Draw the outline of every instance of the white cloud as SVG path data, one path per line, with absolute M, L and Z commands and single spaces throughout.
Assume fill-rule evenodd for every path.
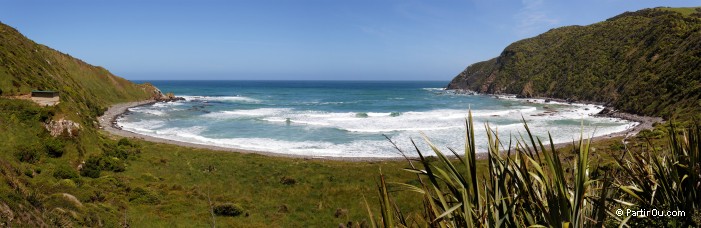
M 537 35 L 537 33 L 542 32 L 544 28 L 548 28 L 558 24 L 560 20 L 548 16 L 542 6 L 543 4 L 543 0 L 522 0 L 522 7 L 519 11 L 515 16 L 515 18 L 518 22 L 518 26 L 517 24 L 515 33 L 520 37 L 527 37 Z

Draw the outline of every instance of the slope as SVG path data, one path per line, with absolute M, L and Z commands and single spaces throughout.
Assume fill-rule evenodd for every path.
M 508 46 L 498 57 L 471 65 L 453 79 L 447 89 L 465 89 L 485 93 L 498 94 L 502 93 L 515 94 L 521 97 L 551 97 L 579 101 L 602 102 L 626 112 L 666 117 L 679 116 L 686 118 L 691 114 L 701 113 L 701 8 L 656 8 L 624 13 L 604 21 L 586 26 L 570 26 L 554 29 L 535 37 L 518 41 Z
M 91 157 L 104 158 L 103 154 L 115 152 L 116 144 L 98 133 L 96 118 L 112 103 L 149 99 L 160 92 L 152 85 L 136 85 L 122 78 L 113 75 L 104 68 L 92 66 L 80 60 L 29 40 L 15 29 L 0 22 L 0 184 L 0 226 L 18 223 L 31 226 L 60 225 L 86 211 L 81 203 L 75 197 L 76 192 L 65 191 L 66 186 L 74 186 L 91 182 L 78 179 L 78 167 Z M 54 90 L 60 92 L 60 104 L 50 107 L 43 107 L 24 99 L 16 99 L 21 95 L 26 95 L 36 89 L 41 90 Z M 124 161 L 103 159 L 100 161 L 114 166 L 114 170 L 124 166 Z M 53 135 L 46 129 L 47 125 L 56 126 L 57 132 Z

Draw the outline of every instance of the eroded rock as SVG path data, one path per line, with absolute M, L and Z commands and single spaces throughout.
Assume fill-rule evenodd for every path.
M 57 137 L 62 135 L 70 137 L 76 137 L 81 128 L 80 124 L 77 123 L 70 120 L 62 119 L 56 121 L 55 119 L 48 123 L 44 124 L 45 128 L 49 131 L 50 135 L 54 137 Z

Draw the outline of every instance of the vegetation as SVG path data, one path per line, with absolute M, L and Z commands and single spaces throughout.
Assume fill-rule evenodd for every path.
M 392 179 L 411 181 L 412 175 L 401 171 L 405 164 L 400 161 L 368 162 L 350 162 L 296 159 L 195 149 L 131 139 L 113 139 L 98 132 L 93 135 L 81 134 L 80 138 L 52 137 L 47 133 L 38 117 L 42 108 L 29 101 L 0 98 L 0 107 L 19 107 L 13 111 L 3 110 L 0 115 L 0 167 L 0 213 L 12 212 L 12 221 L 0 220 L 4 224 L 33 226 L 63 224 L 78 226 L 106 226 L 113 227 L 128 224 L 134 227 L 171 226 L 209 226 L 211 219 L 210 205 L 236 204 L 243 209 L 243 213 L 235 217 L 215 215 L 217 226 L 254 226 L 258 227 L 281 226 L 303 227 L 307 226 L 326 227 L 366 220 L 366 208 L 361 199 L 365 196 L 368 200 L 376 201 L 372 180 L 380 168 Z M 65 148 L 62 156 L 50 156 L 41 145 L 56 140 Z M 15 153 L 22 145 L 32 145 L 33 163 L 19 160 Z M 397 199 L 408 210 L 416 210 L 420 205 L 413 203 L 411 194 L 398 194 Z M 335 216 L 338 209 L 346 213 Z
M 95 121 L 108 105 L 120 102 L 143 100 L 152 96 L 156 88 L 146 85 L 135 85 L 100 68 L 92 66 L 29 40 L 8 26 L 0 24 L 0 88 L 3 92 L 0 98 L 0 195 L 0 226 L 100 226 L 115 227 L 125 225 L 140 227 L 165 226 L 209 226 L 212 222 L 212 206 L 232 204 L 244 209 L 243 214 L 233 217 L 216 215 L 216 224 L 222 226 L 259 226 L 326 227 L 365 219 L 365 206 L 358 199 L 365 195 L 371 200 L 375 200 L 371 183 L 372 178 L 381 166 L 396 171 L 404 165 L 400 162 L 364 162 L 354 163 L 283 158 L 186 148 L 137 140 L 113 138 L 100 132 Z M 29 93 L 32 89 L 59 90 L 62 103 L 52 107 L 42 107 L 30 101 L 13 97 Z M 60 118 L 81 124 L 80 134 L 51 136 L 44 125 Z M 394 178 L 407 179 L 411 176 L 398 171 L 386 173 Z M 409 198 L 397 197 L 411 205 Z M 336 210 L 345 212 L 336 216 Z
M 489 140 L 487 173 L 480 179 L 476 171 L 474 128 L 470 115 L 467 125 L 465 156 L 459 156 L 451 149 L 457 161 L 450 159 L 427 139 L 439 162 L 430 162 L 417 147 L 419 155 L 418 165 L 408 158 L 410 168 L 405 170 L 416 175 L 416 184 L 396 183 L 387 183 L 386 178 L 381 175 L 378 187 L 381 211 L 376 220 L 380 227 L 552 227 L 598 227 L 616 225 L 681 227 L 698 227 L 701 223 L 701 194 L 701 161 L 699 157 L 701 149 L 701 124 L 677 134 L 672 124 L 669 136 L 669 148 L 659 152 L 652 143 L 634 152 L 624 147 L 624 156 L 617 160 L 617 166 L 592 166 L 590 162 L 591 143 L 581 138 L 575 146 L 562 150 L 556 150 L 551 137 L 549 148 L 544 145 L 540 138 L 534 138 L 524 120 L 526 136 L 515 140 L 515 147 L 509 142 L 506 147 L 495 131 L 487 125 L 486 133 Z M 423 201 L 423 208 L 417 212 L 403 212 L 391 195 L 392 189 L 416 192 Z M 655 214 L 642 216 L 634 215 L 629 211 L 648 210 L 660 210 Z M 577 155 L 567 165 L 560 156 L 568 153 Z M 663 211 L 684 211 L 680 216 L 661 215 Z
M 694 190 L 694 173 L 698 174 L 698 135 L 698 131 L 676 134 L 669 143 L 675 152 L 652 146 L 637 148 L 638 143 L 621 144 L 619 138 L 588 147 L 583 142 L 577 147 L 555 152 L 545 149 L 538 141 L 521 139 L 511 155 L 496 153 L 504 146 L 495 134 L 490 133 L 492 146 L 487 160 L 476 160 L 473 142 L 468 144 L 467 157 L 447 158 L 434 146 L 437 157 L 422 157 L 419 165 L 410 163 L 409 172 L 402 171 L 408 164 L 400 161 L 350 162 L 285 158 L 195 149 L 131 139 L 118 139 L 99 131 L 95 120 L 110 104 L 147 99 L 154 94 L 155 88 L 148 85 L 135 85 L 106 71 L 28 40 L 13 28 L 0 24 L 0 169 L 0 226 L 100 226 L 113 227 L 194 226 L 321 227 L 368 224 L 391 224 L 508 225 L 546 224 L 556 226 L 565 222 L 577 225 L 611 222 L 610 209 L 615 204 L 630 208 L 643 207 L 668 202 L 660 208 L 678 208 L 695 211 L 698 207 L 698 189 Z M 34 89 L 57 90 L 61 92 L 61 104 L 51 107 L 41 107 L 31 101 L 14 98 Z M 81 124 L 80 134 L 51 136 L 44 125 L 60 118 Z M 698 220 L 656 220 L 631 218 L 627 224 L 699 224 Z M 656 142 L 678 131 L 659 126 L 639 139 Z M 383 175 L 378 183 L 381 194 L 376 194 L 372 180 L 380 169 Z M 613 151 L 628 151 L 617 159 L 600 157 Z M 383 219 L 367 218 L 367 211 L 384 213 Z M 606 181 L 624 170 L 631 170 L 631 175 L 618 175 L 617 181 Z M 696 99 L 693 93 L 684 90 L 685 101 Z M 568 161 L 576 161 L 573 169 L 564 168 Z M 605 214 L 591 205 L 605 205 Z M 416 201 L 416 192 L 422 193 L 424 201 Z M 530 209 L 517 213 L 516 206 Z M 590 164 L 601 164 L 601 168 L 590 168 Z M 502 182 L 489 182 L 493 176 Z M 363 202 L 383 202 L 378 205 Z M 413 191 L 394 191 L 407 188 Z M 657 158 L 658 153 L 668 157 Z M 669 13 L 673 19 L 679 15 Z M 698 68 L 685 68 L 692 72 Z
M 229 216 L 233 217 L 238 216 L 244 213 L 244 209 L 240 206 L 236 204 L 228 203 L 218 205 L 214 206 L 213 210 L 214 214 L 221 216 Z
M 586 26 L 570 26 L 554 29 L 535 37 L 522 40 L 509 45 L 497 58 L 471 65 L 449 84 L 449 89 L 468 89 L 484 93 L 508 93 L 526 97 L 552 97 L 572 100 L 602 102 L 626 112 L 669 118 L 674 117 L 689 119 L 701 113 L 701 61 L 701 8 L 657 8 L 624 13 L 602 22 Z
M 93 120 L 104 112 L 110 104 L 138 100 L 144 100 L 153 96 L 156 88 L 148 84 L 142 85 L 137 85 L 127 80 L 113 75 L 104 68 L 92 66 L 80 60 L 29 40 L 12 27 L 0 23 L 0 90 L 3 91 L 2 96 L 12 96 L 27 95 L 33 90 L 54 90 L 60 92 L 60 104 L 55 107 L 40 110 L 49 113 L 61 113 L 57 118 L 65 118 L 86 125 L 93 126 Z M 35 107 L 30 110 L 37 110 Z

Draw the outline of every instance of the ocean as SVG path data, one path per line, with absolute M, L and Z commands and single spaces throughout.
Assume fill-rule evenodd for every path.
M 551 132 L 555 143 L 571 142 L 579 139 L 581 133 L 588 137 L 623 131 L 637 124 L 621 119 L 592 116 L 602 110 L 602 106 L 590 104 L 570 104 L 558 102 L 547 102 L 541 99 L 520 99 L 510 96 L 476 95 L 459 94 L 442 89 L 449 82 L 443 81 L 149 81 L 164 92 L 172 92 L 186 100 L 130 108 L 128 112 L 117 119 L 117 124 L 125 130 L 145 135 L 192 143 L 313 157 L 396 157 L 401 156 L 386 137 L 390 137 L 408 156 L 417 156 L 410 140 L 416 141 L 420 149 L 432 155 L 422 137 L 423 133 L 440 149 L 454 148 L 459 153 L 463 150 L 465 138 L 465 118 L 471 109 L 475 121 L 478 152 L 485 152 L 487 143 L 485 123 L 497 131 L 506 146 L 510 137 L 525 133 L 521 118 L 526 119 L 532 132 L 547 142 L 547 131 Z

